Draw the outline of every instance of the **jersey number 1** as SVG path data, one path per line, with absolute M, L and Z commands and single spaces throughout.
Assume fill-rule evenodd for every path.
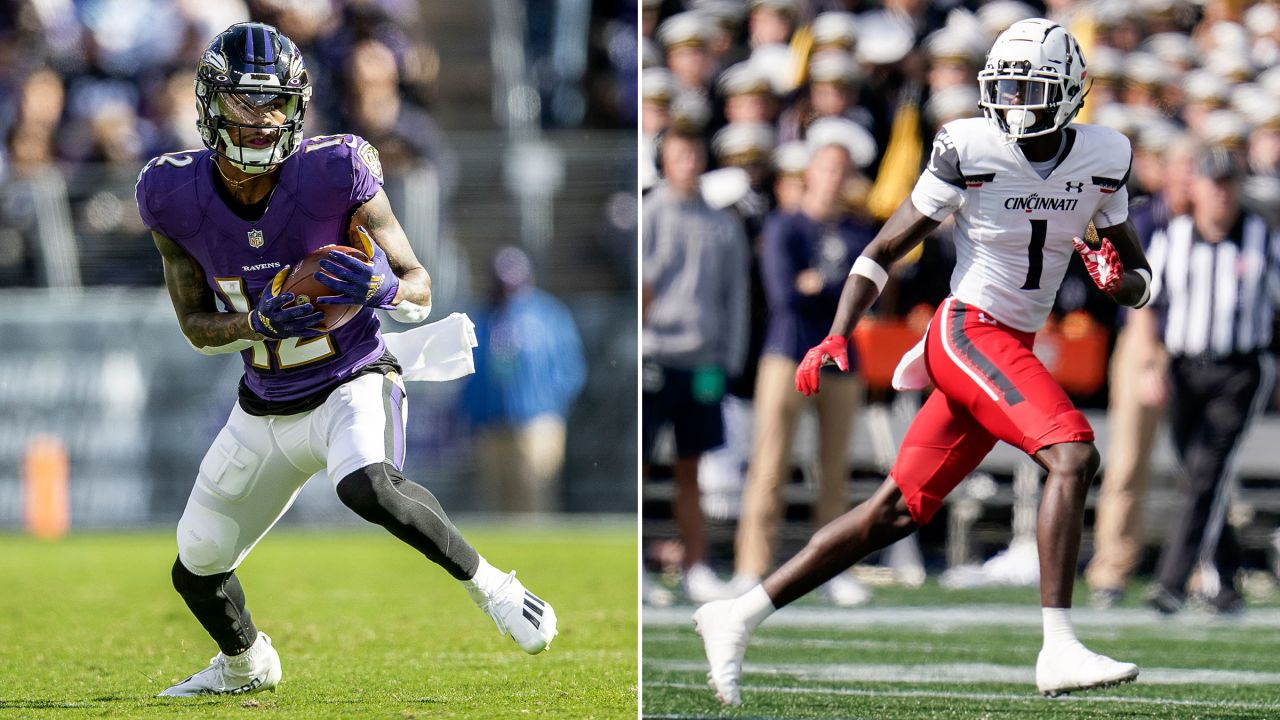
M 1047 234 L 1047 220 L 1041 219 L 1030 219 L 1031 227 L 1031 237 L 1028 249 L 1028 269 L 1025 282 L 1021 289 L 1026 290 L 1035 290 L 1040 289 L 1040 281 L 1043 268 L 1043 251 Z

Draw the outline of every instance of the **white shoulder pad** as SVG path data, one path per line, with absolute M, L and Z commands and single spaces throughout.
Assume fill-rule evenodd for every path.
M 1079 133 L 1075 145 L 1087 149 L 1091 162 L 1096 162 L 1099 171 L 1107 176 L 1127 181 L 1132 157 L 1132 148 L 1129 138 L 1120 132 L 1104 126 L 1087 124 L 1076 124 L 1071 126 Z

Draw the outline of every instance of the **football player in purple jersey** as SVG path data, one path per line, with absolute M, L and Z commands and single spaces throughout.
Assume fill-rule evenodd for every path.
M 245 369 L 236 406 L 203 460 L 177 531 L 178 556 L 172 570 L 172 584 L 221 650 L 208 667 L 165 690 L 163 696 L 239 693 L 275 688 L 281 677 L 279 654 L 250 617 L 235 569 L 290 505 L 309 477 L 324 471 L 343 503 L 367 520 L 378 524 L 452 574 L 504 632 L 531 655 L 545 650 L 556 633 L 556 613 L 515 578 L 494 568 L 466 542 L 429 491 L 404 477 L 406 404 L 401 367 L 385 345 L 375 308 L 387 309 L 398 321 L 421 322 L 431 307 L 431 279 L 415 256 L 382 190 L 382 172 L 376 148 L 354 134 L 303 139 L 303 121 L 312 90 L 299 48 L 272 26 L 241 22 L 213 39 L 198 64 L 195 84 L 200 131 L 206 148 L 161 155 L 144 166 L 137 185 L 138 208 L 163 258 L 165 280 L 184 336 L 201 354 L 241 353 Z M 362 245 L 369 262 L 331 251 L 316 278 L 334 292 L 313 302 L 363 305 L 356 318 L 329 333 L 317 329 L 323 316 L 311 302 L 300 302 L 280 289 L 289 269 L 313 251 L 331 243 Z

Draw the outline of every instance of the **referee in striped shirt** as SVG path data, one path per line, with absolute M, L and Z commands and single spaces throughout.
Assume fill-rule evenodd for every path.
M 1200 152 L 1194 177 L 1192 214 L 1173 218 L 1165 229 L 1154 234 L 1148 255 L 1153 271 L 1153 299 L 1143 318 L 1151 342 L 1162 342 L 1170 355 L 1169 382 L 1172 439 L 1188 480 L 1183 505 L 1172 514 L 1168 537 L 1157 567 L 1157 583 L 1149 602 L 1162 613 L 1171 614 L 1182 608 L 1187 580 L 1197 564 L 1207 560 L 1217 565 L 1219 592 L 1205 599 L 1219 612 L 1240 611 L 1243 602 L 1234 582 L 1240 554 L 1234 533 L 1225 521 L 1231 492 L 1232 458 L 1253 418 L 1265 407 L 1272 393 L 1275 373 L 1270 350 L 1273 316 L 1280 288 L 1280 233 L 1268 228 L 1263 219 L 1240 206 L 1241 164 L 1236 156 L 1219 147 Z

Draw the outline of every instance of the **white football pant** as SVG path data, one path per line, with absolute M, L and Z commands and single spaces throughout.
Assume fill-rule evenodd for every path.
M 368 373 L 337 387 L 321 406 L 310 411 L 286 416 L 252 416 L 237 405 L 200 464 L 197 478 L 176 531 L 180 560 L 192 573 L 203 576 L 234 570 L 287 510 L 310 477 L 323 471 L 334 484 L 354 471 L 372 464 L 387 462 L 402 470 L 404 457 L 407 402 L 400 376 Z

